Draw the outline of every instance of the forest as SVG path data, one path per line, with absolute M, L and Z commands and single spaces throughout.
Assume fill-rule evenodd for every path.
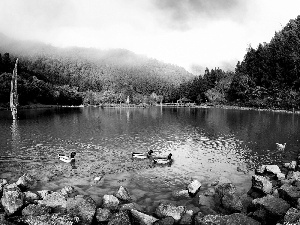
M 15 41 L 0 34 L 0 105 L 8 108 L 11 76 L 16 58 L 19 58 L 18 69 L 18 84 L 19 104 L 24 105 L 36 103 L 46 104 L 69 105 L 113 103 L 123 103 L 129 97 L 131 103 L 138 104 L 142 103 L 151 104 L 158 102 L 174 102 L 183 97 L 187 98 L 196 103 L 233 105 L 266 108 L 299 109 L 300 103 L 300 15 L 296 18 L 289 21 L 287 25 L 283 27 L 281 31 L 275 32 L 274 36 L 269 43 L 264 42 L 255 48 L 249 46 L 243 59 L 237 63 L 234 71 L 224 71 L 219 68 L 206 69 L 204 74 L 194 75 L 188 72 L 184 68 L 174 65 L 165 63 L 122 49 L 104 50 L 81 48 L 58 48 L 40 43 Z

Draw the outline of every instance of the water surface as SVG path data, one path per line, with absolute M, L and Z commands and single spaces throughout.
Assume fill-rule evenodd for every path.
M 9 111 L 0 111 L 0 177 L 13 182 L 25 172 L 31 173 L 39 180 L 37 189 L 57 190 L 67 185 L 73 185 L 80 194 L 87 194 L 94 198 L 99 205 L 103 194 L 114 193 L 120 185 L 126 186 L 135 201 L 147 207 L 146 211 L 151 211 L 160 200 L 179 201 L 171 196 L 172 191 L 184 189 L 191 180 L 197 178 L 203 185 L 202 191 L 208 189 L 211 182 L 221 175 L 228 178 L 237 186 L 239 191 L 248 190 L 251 184 L 251 176 L 255 167 L 261 164 L 277 164 L 294 159 L 298 153 L 300 132 L 299 115 L 283 113 L 210 108 L 206 109 L 196 108 L 163 108 L 159 107 L 145 108 L 123 108 L 119 109 L 107 108 L 88 107 L 83 108 L 37 109 L 19 111 L 19 120 L 13 122 Z M 148 152 L 151 148 L 157 155 L 166 155 L 172 152 L 174 161 L 171 166 L 155 166 L 150 160 L 132 160 L 130 152 Z M 69 153 L 76 151 L 76 162 L 74 166 L 58 161 L 57 153 Z M 276 150 L 276 142 L 287 143 L 286 149 L 283 153 Z M 191 199 L 181 200 L 180 204 L 191 204 Z M 98 182 L 93 181 L 98 175 L 104 177 Z

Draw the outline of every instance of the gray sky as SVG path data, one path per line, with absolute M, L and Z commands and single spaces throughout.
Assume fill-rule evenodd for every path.
M 295 19 L 300 13 L 300 0 L 294 0 L 0 0 L 0 32 L 8 36 L 19 39 L 36 40 L 61 47 L 69 46 L 94 47 L 102 49 L 117 48 L 122 48 L 166 62 L 179 65 L 194 73 L 202 73 L 205 67 L 211 68 L 218 67 L 225 69 L 233 69 L 238 60 L 242 60 L 248 46 L 256 47 L 258 43 L 269 42 L 275 32 L 280 30 L 287 24 L 290 19 Z

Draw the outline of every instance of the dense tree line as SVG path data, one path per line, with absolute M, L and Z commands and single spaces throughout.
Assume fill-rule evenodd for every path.
M 292 20 L 280 31 L 276 33 L 269 43 L 259 44 L 256 49 L 249 46 L 243 60 L 237 63 L 235 71 L 229 72 L 218 68 L 210 69 L 206 68 L 204 74 L 194 76 L 178 66 L 167 64 L 121 49 L 101 51 L 94 49 L 75 48 L 61 49 L 46 45 L 22 44 L 4 40 L 0 49 L 4 54 L 0 56 L 0 103 L 8 104 L 11 74 L 16 57 L 19 57 L 18 71 L 19 75 L 18 85 L 20 98 L 20 104 L 27 104 L 33 102 L 48 104 L 85 104 L 120 103 L 125 102 L 129 97 L 131 103 L 137 103 L 174 102 L 181 98 L 185 97 L 196 103 L 229 104 L 235 104 L 253 107 L 299 109 L 300 103 L 300 15 L 296 19 Z M 10 49 L 13 56 L 8 55 Z

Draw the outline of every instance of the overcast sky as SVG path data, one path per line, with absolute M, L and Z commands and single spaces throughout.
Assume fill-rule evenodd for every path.
M 205 67 L 210 68 L 219 67 L 225 70 L 234 68 L 238 60 L 242 61 L 248 46 L 256 47 L 258 43 L 269 42 L 275 32 L 280 30 L 287 24 L 290 19 L 295 19 L 300 13 L 300 0 L 0 0 L 0 32 L 12 38 L 37 40 L 60 47 L 69 46 L 94 47 L 102 49 L 117 48 L 127 49 L 137 53 L 169 63 L 179 65 L 196 74 L 202 73 Z

